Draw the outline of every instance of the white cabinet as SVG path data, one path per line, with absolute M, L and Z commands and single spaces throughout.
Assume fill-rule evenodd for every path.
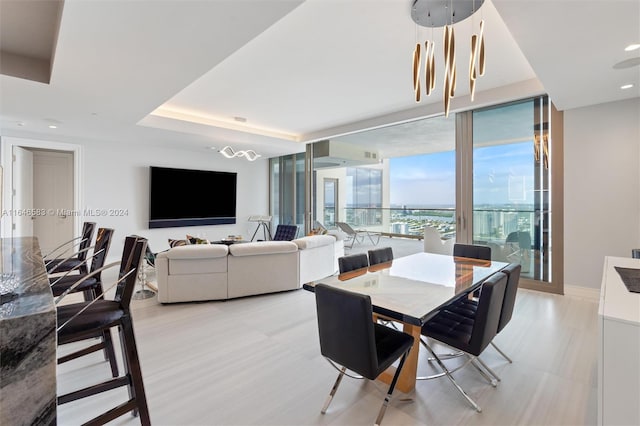
M 599 308 L 599 329 L 600 335 L 598 361 L 598 425 L 640 425 L 640 293 L 629 292 L 614 267 L 618 267 L 640 269 L 640 259 L 613 257 L 605 257 Z

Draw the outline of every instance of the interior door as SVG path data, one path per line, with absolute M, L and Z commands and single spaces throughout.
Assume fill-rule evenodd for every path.
M 33 198 L 33 156 L 31 152 L 18 146 L 13 146 L 13 191 L 12 210 L 11 214 L 12 220 L 12 237 L 18 237 L 33 236 L 33 211 L 34 207 Z
M 69 152 L 41 150 L 33 150 L 33 181 L 34 205 L 38 208 L 37 212 L 45 214 L 35 214 L 33 222 L 33 234 L 38 237 L 42 252 L 46 253 L 63 243 L 73 238 L 75 217 L 73 199 L 73 154 Z

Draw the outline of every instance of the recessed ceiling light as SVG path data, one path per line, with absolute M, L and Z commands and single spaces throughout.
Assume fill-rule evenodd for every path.
M 18 121 L 16 122 L 17 126 L 22 127 L 24 127 L 26 123 L 22 121 Z
M 47 126 L 51 129 L 57 129 L 57 126 L 52 124 L 52 125 Z
M 634 87 L 634 85 L 632 84 L 627 84 L 620 87 L 620 88 L 624 90 L 627 89 Z
M 628 45 L 625 49 L 625 51 L 631 51 L 635 50 L 640 49 L 640 44 L 639 44 L 635 43 L 637 44 L 632 44 Z
M 213 146 L 211 146 L 206 149 L 214 150 L 217 150 L 217 148 Z

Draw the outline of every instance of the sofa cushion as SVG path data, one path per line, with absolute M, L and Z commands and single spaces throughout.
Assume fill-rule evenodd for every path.
M 311 236 L 301 237 L 292 241 L 297 245 L 299 249 L 307 249 L 329 245 L 334 244 L 337 238 L 329 235 L 316 235 L 315 236 Z
M 229 253 L 234 256 L 248 256 L 264 254 L 269 254 L 284 253 L 297 252 L 298 247 L 294 242 L 288 241 L 265 241 L 263 242 L 252 242 L 248 243 L 234 244 L 229 247 Z
M 226 257 L 229 251 L 228 246 L 221 244 L 197 244 L 193 245 L 190 245 L 175 247 L 167 252 L 167 258 L 172 259 L 188 259 L 213 258 Z

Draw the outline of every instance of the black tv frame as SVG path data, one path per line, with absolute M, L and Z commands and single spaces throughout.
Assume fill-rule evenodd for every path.
M 176 173 L 187 172 L 182 176 L 191 174 L 195 177 L 197 175 L 209 175 L 212 179 L 216 176 L 224 175 L 226 179 L 233 177 L 234 186 L 233 201 L 233 209 L 235 214 L 237 206 L 237 172 L 227 172 L 206 170 L 169 167 L 149 166 L 149 218 L 148 225 L 149 229 L 175 227 L 182 227 L 212 225 L 236 224 L 236 215 L 232 216 L 189 217 L 178 217 L 172 218 L 152 219 L 152 208 L 154 193 L 154 184 L 153 180 L 154 170 L 158 172 L 162 170 L 166 172 L 172 171 Z M 197 182 L 193 181 L 193 186 L 200 186 L 203 182 Z M 165 182 L 163 188 L 169 186 Z

